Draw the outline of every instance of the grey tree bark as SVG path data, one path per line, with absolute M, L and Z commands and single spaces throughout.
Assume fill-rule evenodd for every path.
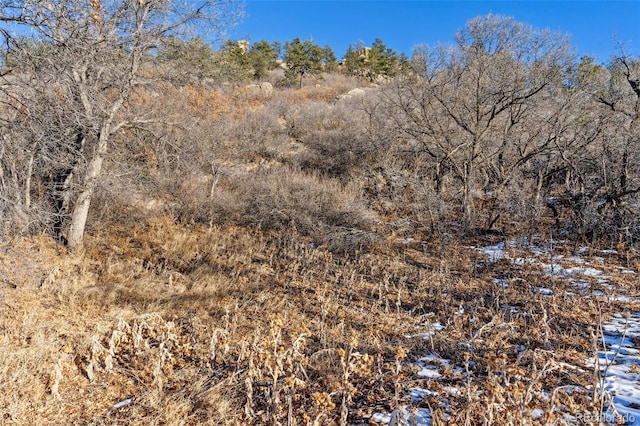
M 22 125 L 20 129 L 26 140 L 38 144 L 29 163 L 32 167 L 50 167 L 48 187 L 55 205 L 52 214 L 61 217 L 60 236 L 72 250 L 81 249 L 92 199 L 102 180 L 104 164 L 111 156 L 114 134 L 123 128 L 160 118 L 157 111 L 151 111 L 142 118 L 129 112 L 129 103 L 136 92 L 153 78 L 153 52 L 163 38 L 168 36 L 181 37 L 209 31 L 215 34 L 235 21 L 240 10 L 232 0 L 203 0 L 191 2 L 170 0 L 0 0 L 0 35 L 8 48 L 4 64 L 9 69 L 0 76 L 4 105 L 16 111 L 16 121 L 4 120 L 6 128 L 16 132 L 18 120 Z M 32 171 L 27 170 L 24 191 L 27 209 L 30 205 Z

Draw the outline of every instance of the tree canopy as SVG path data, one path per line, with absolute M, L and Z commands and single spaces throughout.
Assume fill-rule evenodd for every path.
M 372 82 L 382 79 L 387 80 L 397 75 L 400 72 L 402 63 L 406 64 L 406 56 L 402 62 L 401 57 L 392 49 L 387 47 L 382 39 L 376 38 L 371 47 L 367 47 L 361 42 L 351 44 L 348 48 L 343 61 L 347 74 L 366 78 Z
M 328 60 L 327 50 L 309 40 L 302 41 L 299 37 L 286 43 L 285 46 L 284 61 L 287 68 L 285 75 L 285 81 L 292 83 L 298 79 L 299 87 L 302 87 L 303 77 L 306 75 L 317 75 L 324 71 Z
M 170 56 L 183 47 L 191 48 L 195 54 L 189 60 L 201 67 L 200 56 L 207 48 L 198 40 L 185 44 L 176 40 L 204 28 L 212 31 L 220 30 L 233 22 L 237 9 L 233 2 L 224 0 L 202 0 L 196 4 L 177 0 L 150 0 L 140 1 L 118 0 L 57 0 L 1 0 L 0 5 L 0 21 L 21 27 L 24 31 L 14 33 L 6 26 L 0 33 L 9 54 L 5 65 L 15 68 L 4 72 L 2 86 L 4 107 L 15 111 L 5 124 L 7 131 L 13 131 L 19 121 L 28 131 L 13 140 L 17 150 L 25 153 L 26 175 L 21 182 L 15 179 L 13 205 L 28 217 L 31 208 L 30 187 L 32 174 L 42 173 L 47 193 L 49 221 L 57 236 L 73 249 L 82 245 L 90 205 L 95 191 L 103 179 L 103 163 L 110 157 L 114 135 L 127 127 L 141 125 L 154 118 L 152 110 L 142 117 L 131 114 L 129 109 L 134 91 L 146 83 L 145 72 L 153 63 L 153 54 L 162 40 L 167 42 L 165 53 Z

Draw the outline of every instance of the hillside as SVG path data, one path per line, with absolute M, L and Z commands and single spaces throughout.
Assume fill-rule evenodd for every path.
M 350 91 L 349 81 L 336 79 L 338 85 L 276 91 L 271 99 L 183 90 L 180 96 L 168 94 L 182 112 L 190 105 L 205 116 L 240 117 L 225 135 L 242 135 L 217 148 L 213 171 L 159 175 L 154 185 L 145 188 L 137 178 L 114 180 L 97 202 L 83 254 L 70 254 L 49 236 L 15 237 L 2 244 L 2 401 L 4 421 L 10 424 L 341 424 L 390 420 L 381 414 L 408 407 L 435 424 L 550 424 L 558 418 L 593 416 L 609 407 L 605 394 L 593 393 L 605 380 L 588 363 L 602 348 L 603 326 L 615 312 L 638 312 L 638 251 L 621 242 L 614 251 L 545 235 L 543 226 L 531 241 L 499 235 L 460 236 L 433 233 L 400 217 L 408 202 L 379 199 L 390 212 L 369 204 L 343 175 L 333 178 L 303 172 L 320 161 L 368 176 L 363 157 L 314 154 L 313 133 L 319 124 L 347 119 L 344 109 L 363 105 L 363 98 L 334 100 L 337 93 Z M 543 262 L 577 268 L 572 274 L 546 271 Z M 583 265 L 588 260 L 607 275 L 607 284 Z M 143 171 L 158 163 L 151 152 L 138 163 Z M 501 254 L 471 247 L 489 246 L 505 241 Z M 529 249 L 545 260 L 510 262 L 507 256 L 536 259 Z M 519 235 L 520 229 L 504 226 L 503 234 Z M 111 164 L 110 179 L 124 174 Z
M 198 39 L 183 44 L 162 20 L 147 22 L 140 10 L 155 2 L 130 2 L 121 14 L 108 14 L 98 1 L 83 21 L 62 14 L 52 21 L 74 36 L 60 41 L 13 40 L 15 49 L 5 54 L 1 91 L 0 209 L 0 407 L 3 424 L 178 425 L 442 425 L 640 424 L 640 254 L 639 60 L 622 54 L 606 66 L 573 57 L 565 39 L 494 15 L 472 19 L 460 33 L 457 47 L 419 47 L 411 59 L 394 57 L 379 40 L 362 61 L 357 50 L 351 51 L 358 72 L 307 64 L 307 56 L 328 53 L 296 38 L 286 68 L 257 69 L 236 43 L 217 56 Z M 156 34 L 167 35 L 172 50 L 157 52 Z M 239 76 L 249 71 L 260 77 L 250 83 Z M 371 66 L 377 52 L 390 61 Z

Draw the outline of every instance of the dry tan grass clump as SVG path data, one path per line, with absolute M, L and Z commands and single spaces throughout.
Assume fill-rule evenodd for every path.
M 319 82 L 312 86 L 306 86 L 299 89 L 282 89 L 276 92 L 276 94 L 274 98 L 285 102 L 289 105 L 297 105 L 312 102 L 333 102 L 337 96 L 342 93 L 341 88 L 323 84 Z
M 335 255 L 292 232 L 268 232 L 234 226 L 214 227 L 182 226 L 165 217 L 127 228 L 109 227 L 90 237 L 84 257 L 69 257 L 44 238 L 26 241 L 3 250 L 3 306 L 0 322 L 1 405 L 4 424 L 230 424 L 294 424 L 315 425 L 348 424 L 380 410 L 390 412 L 410 402 L 415 407 L 430 408 L 435 419 L 447 417 L 449 424 L 548 424 L 566 414 L 594 410 L 588 388 L 594 379 L 587 369 L 568 370 L 563 362 L 578 365 L 594 352 L 591 339 L 598 321 L 595 315 L 607 308 L 579 298 L 544 297 L 531 289 L 544 278 L 522 267 L 506 289 L 492 282 L 492 275 L 506 265 L 492 264 L 479 273 L 477 254 L 451 245 L 442 257 L 430 255 L 428 246 L 378 242 L 366 255 Z M 439 380 L 417 376 L 412 362 L 428 353 L 449 361 L 438 366 Z M 446 404 L 436 393 L 409 402 L 407 389 L 418 386 L 445 395 L 455 387 Z M 445 327 L 444 331 L 420 335 L 437 323 Z M 39 278 L 30 281 L 20 271 Z

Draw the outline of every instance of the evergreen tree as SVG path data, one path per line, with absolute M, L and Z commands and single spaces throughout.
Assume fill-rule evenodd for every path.
M 368 56 L 368 76 L 371 81 L 375 81 L 379 76 L 392 77 L 397 74 L 399 66 L 399 61 L 397 53 L 392 49 L 387 47 L 381 39 L 377 38 L 374 42 Z
M 277 68 L 278 64 L 277 61 L 279 54 L 276 47 L 265 40 L 253 44 L 248 54 L 250 63 L 253 69 L 253 77 L 258 80 L 267 77 L 270 70 Z
M 382 40 L 377 38 L 374 42 L 371 48 L 366 48 L 362 42 L 350 45 L 343 60 L 343 64 L 346 69 L 347 74 L 356 76 L 366 78 L 373 82 L 380 76 L 391 77 L 395 76 L 399 72 L 401 65 L 401 59 L 393 49 L 388 48 Z M 402 59 L 406 66 L 409 62 L 405 55 Z
M 335 72 L 338 68 L 338 63 L 337 58 L 333 50 L 330 45 L 326 45 L 324 49 L 324 70 L 327 72 Z
M 291 84 L 298 80 L 299 82 L 299 87 L 302 87 L 303 78 L 305 74 L 318 75 L 323 71 L 326 54 L 325 49 L 315 44 L 311 40 L 301 41 L 298 37 L 292 41 L 286 43 L 284 58 L 287 68 L 285 75 L 285 82 Z
M 342 63 L 345 70 L 348 75 L 363 77 L 366 73 L 367 61 L 366 48 L 362 42 L 350 44 L 344 57 Z
M 406 53 L 403 52 L 399 54 L 398 59 L 399 67 L 399 71 L 403 73 L 411 70 L 411 60 Z
M 274 41 L 271 45 L 277 54 L 276 60 L 284 60 L 283 56 L 284 46 L 281 41 Z
M 225 80 L 238 82 L 250 79 L 252 74 L 252 65 L 249 56 L 246 51 L 238 41 L 228 40 L 222 46 L 217 56 L 218 64 L 219 77 Z
M 204 42 L 201 38 L 197 37 L 189 40 L 184 40 L 171 36 L 162 40 L 161 46 L 155 59 L 160 63 L 167 64 L 173 81 L 178 83 L 183 84 L 190 80 L 208 78 L 213 76 L 215 72 L 215 55 L 210 45 Z

